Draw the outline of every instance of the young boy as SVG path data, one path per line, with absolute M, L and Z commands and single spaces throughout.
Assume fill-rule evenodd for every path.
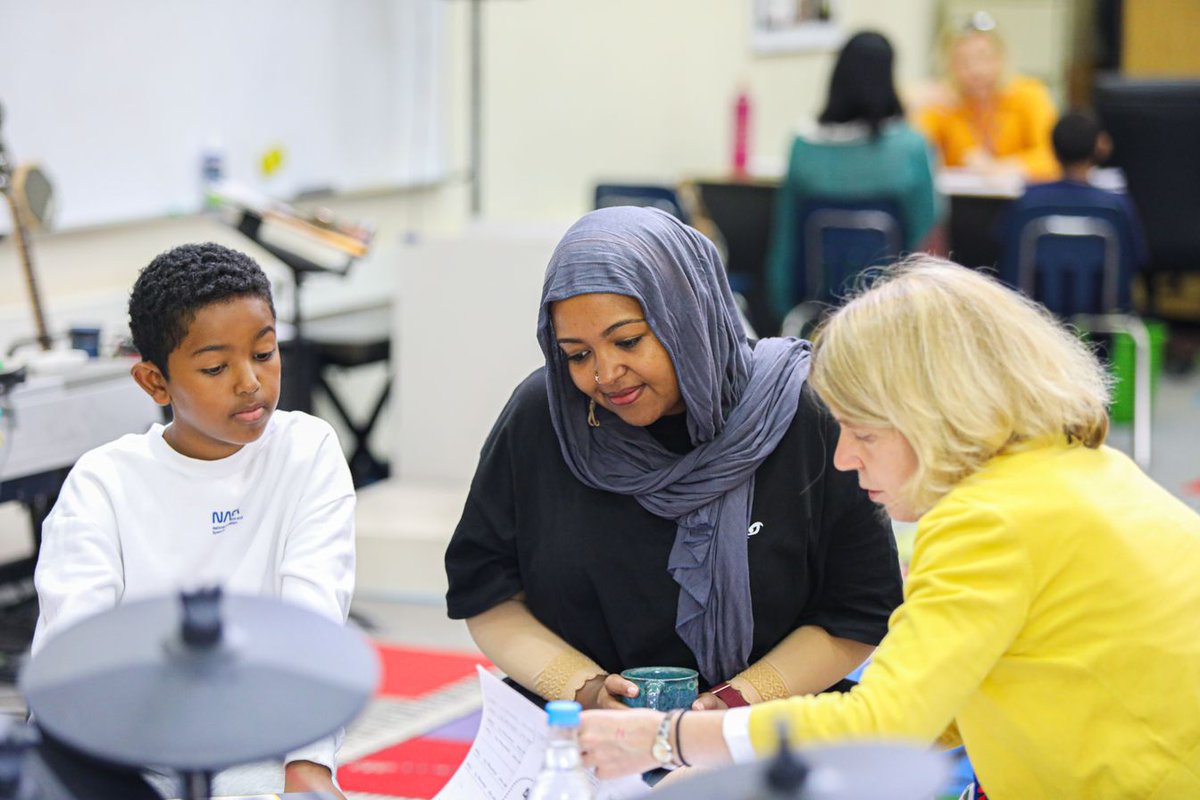
M 1106 160 L 1112 148 L 1111 141 L 1092 115 L 1078 111 L 1069 111 L 1060 118 L 1052 132 L 1052 142 L 1055 154 L 1062 168 L 1063 178 L 1058 181 L 1030 186 L 1017 203 L 1017 209 L 1035 206 L 1056 206 L 1061 207 L 1115 209 L 1125 229 L 1124 236 L 1131 248 L 1131 264 L 1136 267 L 1144 266 L 1148 258 L 1148 250 L 1138 217 L 1128 195 L 1095 186 L 1091 181 L 1093 169 Z
M 172 594 L 185 587 L 219 583 L 227 592 L 279 597 L 344 623 L 354 585 L 354 488 L 335 433 L 326 422 L 299 412 L 276 411 L 281 377 L 275 314 L 268 280 L 255 262 L 243 254 L 212 243 L 181 245 L 155 258 L 139 275 L 129 301 L 130 328 L 141 359 L 132 369 L 133 378 L 159 405 L 170 405 L 174 421 L 139 435 L 130 434 L 83 455 L 71 471 L 46 523 L 35 578 L 41 610 L 32 649 L 80 619 L 128 601 Z M 287 757 L 285 792 L 325 791 L 341 799 L 332 779 L 339 734 Z M 278 791 L 279 787 L 227 786 L 219 794 Z

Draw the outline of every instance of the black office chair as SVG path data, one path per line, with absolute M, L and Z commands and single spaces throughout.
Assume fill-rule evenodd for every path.
M 848 292 L 861 272 L 868 268 L 891 262 L 898 258 L 905 242 L 904 228 L 898 204 L 890 199 L 847 200 L 813 197 L 804 201 L 794 222 L 798 232 L 797 258 L 792 273 L 792 308 L 781 323 L 781 336 L 800 336 L 806 334 L 822 313 Z
M 1127 218 L 1102 207 L 1084 210 L 1075 207 L 1032 207 L 1016 209 L 1007 228 L 1000 278 L 1046 306 L 1053 313 L 1071 321 L 1083 330 L 1106 334 L 1122 333 L 1130 336 L 1134 344 L 1133 460 L 1141 467 L 1148 470 L 1151 457 L 1151 346 L 1149 333 L 1143 320 L 1131 312 L 1130 287 L 1133 269 L 1133 244 L 1127 228 Z
M 777 190 L 775 183 L 735 180 L 700 180 L 695 182 L 699 202 L 704 212 L 718 230 L 725 245 L 728 275 L 732 289 L 747 299 L 746 314 L 755 328 L 763 334 L 771 334 L 778 330 L 779 319 L 772 309 L 766 289 L 766 260 Z
M 1134 79 L 1108 74 L 1098 79 L 1093 96 L 1097 113 L 1114 144 L 1110 163 L 1123 169 L 1131 197 L 1145 227 L 1150 256 L 1147 282 L 1150 315 L 1157 315 L 1154 299 L 1157 286 L 1155 275 L 1166 271 L 1177 278 L 1181 273 L 1200 271 L 1200 134 L 1200 79 Z

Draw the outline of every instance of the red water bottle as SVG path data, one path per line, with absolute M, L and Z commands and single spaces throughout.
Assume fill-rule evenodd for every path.
M 733 171 L 735 177 L 745 177 L 747 173 L 749 142 L 749 131 L 751 106 L 748 91 L 743 87 L 740 88 L 735 101 L 734 112 Z

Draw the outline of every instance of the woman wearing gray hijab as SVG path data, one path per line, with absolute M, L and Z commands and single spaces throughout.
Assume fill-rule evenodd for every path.
M 566 233 L 547 266 L 537 333 L 547 363 L 518 386 L 485 443 L 464 511 L 446 554 L 449 616 L 465 619 L 480 649 L 533 697 L 578 700 L 585 708 L 616 707 L 637 689 L 616 674 L 631 667 L 667 665 L 696 668 L 702 677 L 698 707 L 719 708 L 826 690 L 862 663 L 886 632 L 887 619 L 901 598 L 898 562 L 890 527 L 852 477 L 830 466 L 838 427 L 807 386 L 809 343 L 793 339 L 746 340 L 717 251 L 700 233 L 657 210 L 622 207 L 588 213 Z

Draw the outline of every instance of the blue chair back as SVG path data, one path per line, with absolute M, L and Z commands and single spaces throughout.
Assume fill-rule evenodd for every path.
M 1012 210 L 1006 229 L 1000 276 L 1005 282 L 1045 305 L 1051 312 L 1064 318 L 1079 314 L 1096 314 L 1131 310 L 1132 304 L 1132 285 L 1136 258 L 1130 219 L 1126 212 L 1115 202 L 1111 205 L 1027 204 L 1017 203 Z
M 667 186 L 644 184 L 597 184 L 594 196 L 594 208 L 598 209 L 616 206 L 632 206 L 657 208 L 674 216 L 686 224 L 691 224 L 691 220 L 676 189 Z
M 820 302 L 834 302 L 851 288 L 854 280 L 864 269 L 893 261 L 899 256 L 905 241 L 905 232 L 898 204 L 891 199 L 846 200 L 812 197 L 803 202 L 795 222 L 799 232 L 798 262 L 795 266 L 794 280 L 795 300 L 814 300 Z

